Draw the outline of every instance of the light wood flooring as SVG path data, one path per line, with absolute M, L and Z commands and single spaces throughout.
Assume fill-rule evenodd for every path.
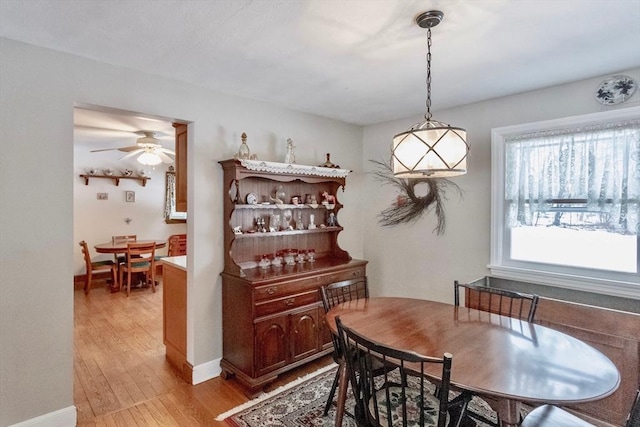
M 110 294 L 106 287 L 95 285 L 89 296 L 85 296 L 82 290 L 75 290 L 74 383 L 74 402 L 78 411 L 78 426 L 223 426 L 227 424 L 214 421 L 217 415 L 249 400 L 245 390 L 234 379 L 226 380 L 218 377 L 194 386 L 183 381 L 165 359 L 165 348 L 162 342 L 162 286 L 158 286 L 155 294 L 149 289 L 133 290 L 129 298 L 123 293 Z M 266 389 L 272 389 L 332 362 L 329 355 L 321 359 L 284 375 Z

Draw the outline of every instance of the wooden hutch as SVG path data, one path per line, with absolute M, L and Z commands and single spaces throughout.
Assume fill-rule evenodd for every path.
M 257 391 L 275 379 L 280 374 L 331 352 L 332 344 L 329 328 L 325 325 L 319 288 L 324 285 L 365 275 L 366 261 L 353 259 L 337 245 L 338 235 L 343 228 L 334 220 L 342 206 L 337 199 L 338 190 L 342 187 L 343 191 L 348 170 L 249 160 L 231 160 L 220 161 L 223 171 L 225 260 L 222 274 L 223 322 L 223 356 L 221 363 L 223 379 L 233 375 L 252 391 Z M 280 266 L 271 264 L 277 253 L 288 254 L 295 251 L 306 253 L 315 249 L 315 259 L 312 263 L 306 258 L 303 263 L 286 264 L 284 258 Z M 329 203 L 322 204 L 324 193 L 337 197 Z M 295 196 L 299 197 L 297 205 L 291 202 Z M 289 228 L 285 218 L 291 218 Z M 329 213 L 336 215 L 329 220 Z

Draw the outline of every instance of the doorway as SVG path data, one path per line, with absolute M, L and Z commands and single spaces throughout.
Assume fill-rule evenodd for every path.
M 161 162 L 157 165 L 142 165 L 135 155 L 127 157 L 136 146 L 139 139 L 148 136 L 145 132 L 152 132 L 159 145 L 169 150 L 175 150 L 175 132 L 173 124 L 182 121 L 109 108 L 83 105 L 74 109 L 74 241 L 86 240 L 94 260 L 113 259 L 113 255 L 99 255 L 93 249 L 94 245 L 110 241 L 113 235 L 136 235 L 141 239 L 165 239 L 171 234 L 187 234 L 186 223 L 166 222 L 164 216 L 166 190 L 165 175 L 171 163 Z M 80 289 L 74 292 L 74 402 L 78 410 L 78 421 L 91 420 L 149 399 L 184 384 L 166 361 L 162 335 L 162 285 L 155 294 L 149 289 L 135 290 L 128 299 L 125 293 L 110 293 L 109 288 L 94 285 L 88 297 Z M 80 275 L 85 270 L 79 245 L 74 245 L 74 275 Z M 96 175 L 88 180 L 78 177 L 90 173 Z M 128 175 L 144 179 L 114 179 Z

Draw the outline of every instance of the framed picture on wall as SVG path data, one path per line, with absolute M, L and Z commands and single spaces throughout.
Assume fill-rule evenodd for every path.
M 133 191 L 127 191 L 126 190 L 125 195 L 126 202 L 135 202 L 135 192 Z

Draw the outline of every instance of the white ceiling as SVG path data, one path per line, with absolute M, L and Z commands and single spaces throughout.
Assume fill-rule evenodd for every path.
M 304 0 L 114 0 L 0 0 L 0 36 L 1 36 L 222 91 L 360 125 L 425 114 L 426 31 L 414 25 L 414 17 L 425 10 L 441 9 L 446 17 L 433 31 L 432 88 L 432 110 L 437 110 L 602 75 L 640 66 L 640 0 Z

